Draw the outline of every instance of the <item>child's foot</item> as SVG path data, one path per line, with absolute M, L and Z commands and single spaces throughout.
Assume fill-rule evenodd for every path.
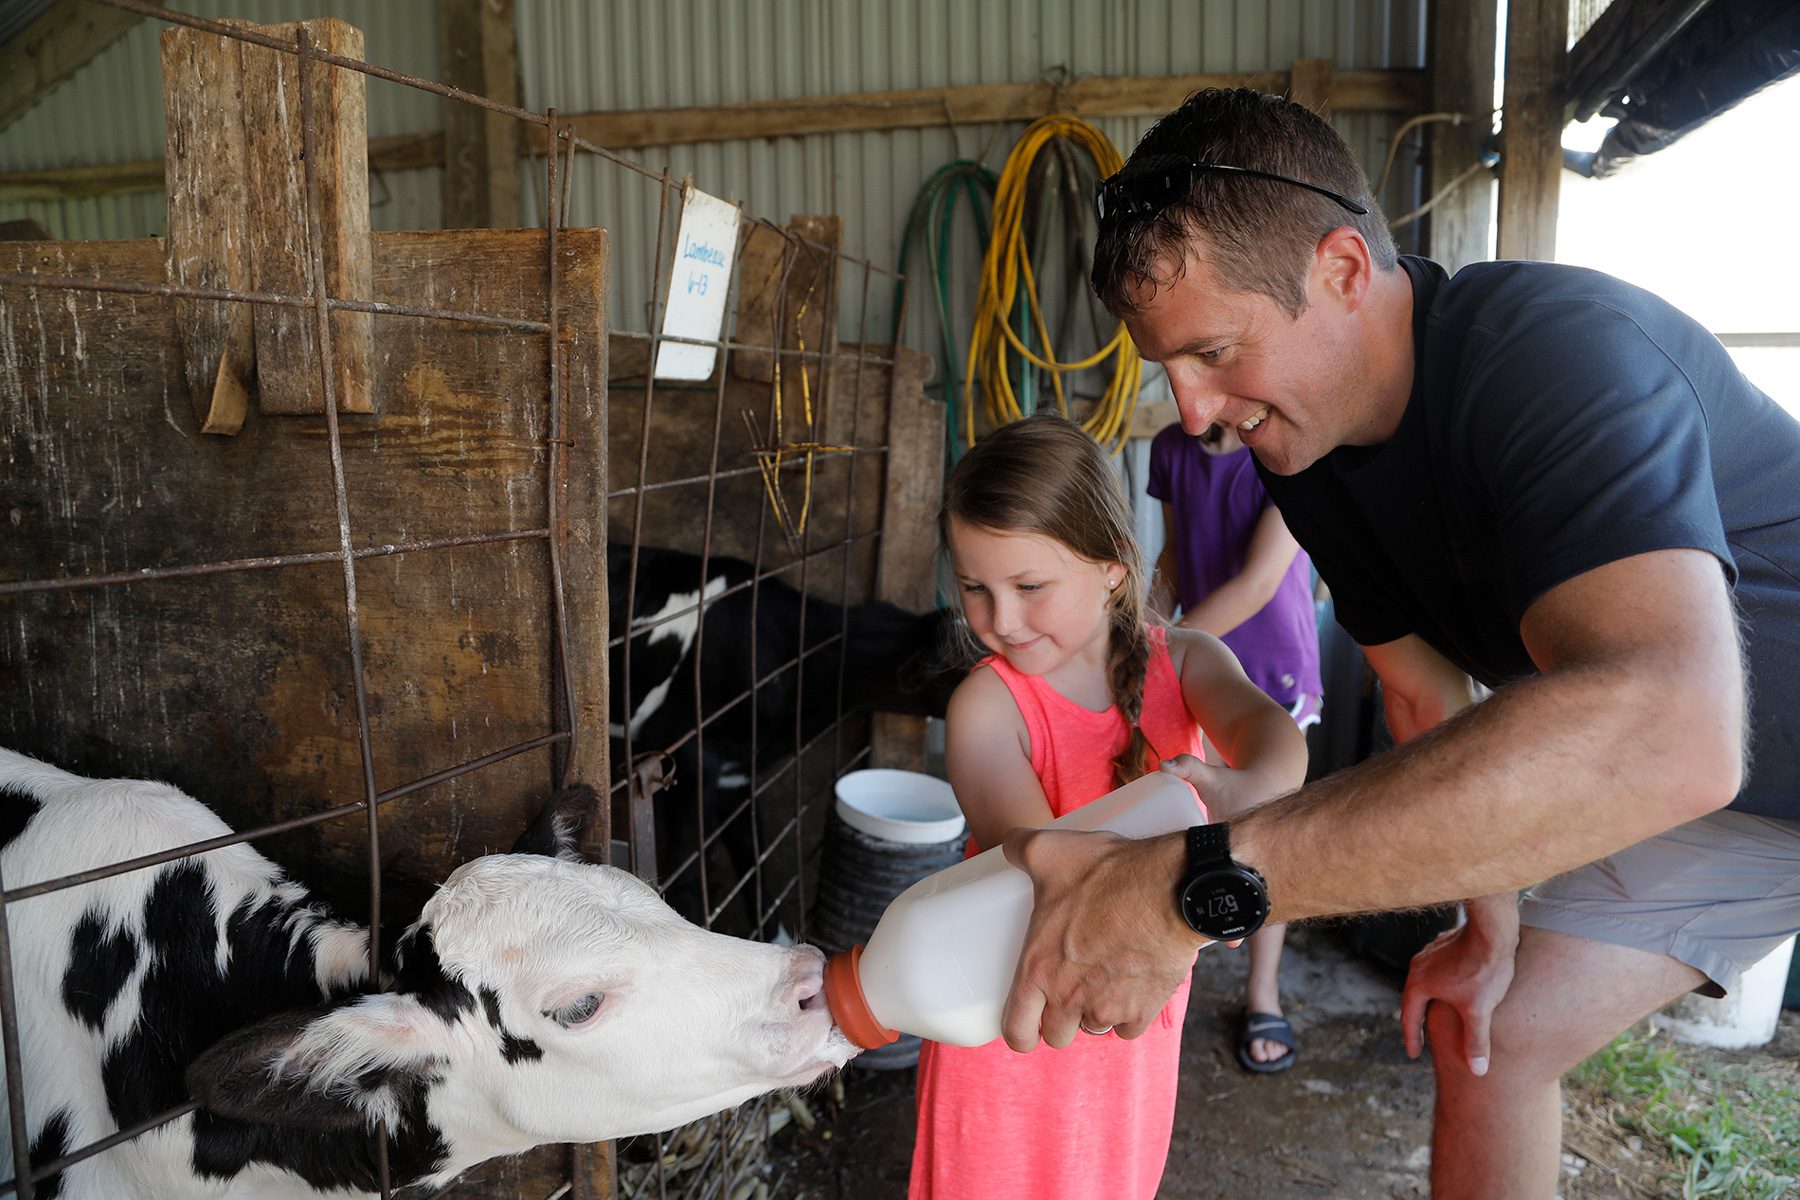
M 1254 1073 L 1272 1073 L 1285 1070 L 1292 1066 L 1297 1056 L 1297 1040 L 1293 1028 L 1279 1012 L 1247 1010 L 1244 1017 L 1237 1046 L 1237 1056 L 1243 1068 Z

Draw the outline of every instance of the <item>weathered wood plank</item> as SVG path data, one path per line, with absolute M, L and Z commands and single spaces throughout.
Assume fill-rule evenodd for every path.
M 744 260 L 739 272 L 738 312 L 733 327 L 733 340 L 744 346 L 776 346 L 809 354 L 836 344 L 836 292 L 843 227 L 842 217 L 795 214 L 788 225 L 789 238 L 765 226 L 752 225 L 745 239 Z M 816 361 L 784 355 L 780 360 L 784 384 L 783 424 L 792 439 L 799 436 L 804 394 L 818 395 L 820 366 Z M 777 357 L 765 350 L 738 349 L 732 353 L 732 372 L 741 379 L 773 382 Z
M 510 116 L 457 100 L 444 100 L 443 166 L 443 223 L 446 228 L 515 227 L 520 223 L 519 122 Z M 513 0 L 439 0 L 445 84 L 506 104 L 517 105 L 519 69 Z
M 341 565 L 337 562 L 89 590 L 1 596 L 0 741 L 88 770 L 159 775 L 192 788 L 241 827 L 359 798 L 363 792 L 346 654 Z M 0 512 L 12 514 L 0 582 L 149 569 L 288 553 L 333 551 L 337 542 L 324 419 L 251 420 L 234 440 L 200 439 L 178 418 L 185 390 L 169 299 L 11 288 L 0 290 L 0 336 L 5 338 L 0 438 L 14 456 L 0 483 Z M 545 339 L 419 318 L 382 318 L 378 378 L 383 415 L 346 418 L 341 431 L 356 546 L 543 529 L 547 425 Z M 547 543 L 540 538 L 363 559 L 357 570 L 379 788 L 397 785 L 549 730 Z M 590 649 L 604 636 L 604 586 L 597 583 L 598 491 L 604 445 L 603 232 L 579 230 L 561 237 L 570 533 L 571 645 Z M 547 254 L 541 231 L 378 235 L 376 298 L 398 302 L 439 294 L 489 314 L 542 318 Z M 433 881 L 459 858 L 507 843 L 548 782 L 547 755 L 535 752 L 404 799 L 383 814 L 402 835 L 387 848 L 394 877 Z M 0 269 L 158 281 L 164 268 L 160 241 L 16 244 L 0 247 Z M 295 861 L 360 873 L 360 820 L 289 836 L 309 849 Z M 596 666 L 581 664 L 574 678 L 589 737 L 605 722 L 588 718 L 604 701 Z M 579 778 L 602 768 L 591 745 L 577 748 Z
M 0 742 L 89 774 L 161 778 L 185 787 L 241 829 L 360 800 L 364 793 L 348 650 L 341 562 L 72 591 L 0 595 Z M 200 438 L 189 423 L 173 301 L 163 297 L 0 288 L 0 440 L 10 459 L 0 478 L 0 512 L 9 522 L 0 583 L 335 549 L 337 538 L 323 416 L 249 420 L 235 439 Z M 555 725 L 548 542 L 541 537 L 361 559 L 356 570 L 377 788 L 394 787 L 549 732 Z M 355 546 L 544 528 L 549 451 L 546 339 L 420 318 L 382 317 L 375 363 L 381 416 L 345 416 L 341 430 Z M 568 775 L 605 791 L 604 366 L 605 231 L 579 229 L 559 236 L 567 615 L 579 728 Z M 403 797 L 382 809 L 380 858 L 387 915 L 397 917 L 460 860 L 509 846 L 551 787 L 552 751 L 538 749 Z M 373 294 L 389 303 L 440 300 L 492 315 L 543 319 L 549 247 L 541 230 L 376 235 Z M 258 843 L 352 915 L 366 911 L 365 818 L 357 814 Z M 0 246 L 0 270 L 160 283 L 166 264 L 162 242 L 16 243 Z M 483 1167 L 459 1196 L 545 1195 L 567 1179 L 569 1152 L 553 1147 Z
M 249 291 L 254 283 L 249 240 L 250 204 L 244 132 L 239 114 L 243 100 L 239 43 L 183 26 L 171 26 L 160 33 L 166 137 L 167 256 L 169 281 L 184 285 L 238 291 Z M 236 434 L 245 418 L 254 366 L 254 312 L 248 304 L 178 298 L 174 303 L 190 402 L 197 425 L 204 433 Z
M 364 796 L 340 560 L 315 565 L 0 598 L 0 742 L 91 774 L 159 777 L 197 794 L 241 829 L 357 800 Z M 12 457 L 0 480 L 0 512 L 10 517 L 0 583 L 335 549 L 337 530 L 323 417 L 252 418 L 235 439 L 203 439 L 190 432 L 173 299 L 4 287 L 0 294 L 0 392 L 0 440 Z M 554 672 L 549 542 L 539 538 L 366 558 L 355 569 L 377 788 L 392 788 L 557 729 L 563 700 Z M 355 546 L 545 529 L 551 460 L 546 339 L 420 318 L 381 317 L 374 379 L 383 416 L 345 416 L 340 427 Z M 572 688 L 580 732 L 567 762 L 568 778 L 606 788 L 605 454 L 607 233 L 569 229 L 558 237 L 564 452 L 560 480 Z M 379 820 L 385 913 L 399 917 L 459 861 L 509 846 L 553 784 L 553 753 L 537 749 L 389 803 Z M 549 245 L 540 229 L 374 236 L 374 300 L 437 300 L 497 317 L 545 318 Z M 365 911 L 365 817 L 353 815 L 258 844 L 353 915 Z M 0 270 L 159 283 L 165 266 L 161 241 L 17 244 L 0 246 Z M 547 1195 L 568 1178 L 571 1152 L 554 1146 L 480 1167 L 457 1196 Z M 596 1181 L 611 1178 L 604 1151 L 583 1158 Z M 607 818 L 600 811 L 589 842 L 607 847 Z
M 303 296 L 311 291 L 311 255 L 301 120 L 300 75 L 298 56 L 244 41 L 241 45 L 247 170 L 252 184 L 250 237 L 257 290 Z M 367 299 L 370 294 L 370 213 L 368 200 L 365 77 L 357 72 L 313 63 L 313 114 L 326 289 L 335 298 Z M 263 305 L 254 314 L 259 409 L 265 413 L 318 413 L 324 411 L 316 316 L 311 310 Z M 340 412 L 372 412 L 372 315 L 343 311 L 331 313 L 333 380 Z M 363 58 L 362 31 L 335 18 L 259 27 L 261 32 L 292 40 L 304 23 L 316 48 L 352 58 Z
M 1059 87 L 1048 82 L 975 85 L 786 98 L 713 107 L 588 113 L 572 118 L 581 136 L 614 149 L 832 133 L 1030 120 L 1053 111 L 1074 111 L 1088 117 L 1160 115 L 1178 106 L 1191 92 L 1207 87 L 1250 87 L 1269 92 L 1285 92 L 1291 82 L 1287 71 L 1083 78 Z M 1404 69 L 1336 71 L 1330 105 L 1338 111 L 1418 111 L 1423 101 L 1423 71 Z M 533 153 L 542 154 L 549 140 L 540 130 L 532 130 Z
M 1497 252 L 1499 259 L 1554 260 L 1556 221 L 1562 164 L 1561 135 L 1565 119 L 1564 78 L 1568 0 L 1509 0 L 1502 127 Z
M 1458 3 L 1436 3 L 1432 8 L 1431 49 L 1431 110 L 1466 114 L 1468 119 L 1459 124 L 1444 122 L 1429 125 L 1426 197 L 1435 197 L 1462 177 L 1479 161 L 1492 126 L 1497 0 L 1464 0 Z M 1429 254 L 1451 272 L 1489 257 L 1489 240 L 1492 233 L 1493 178 L 1480 171 L 1442 198 L 1426 217 Z

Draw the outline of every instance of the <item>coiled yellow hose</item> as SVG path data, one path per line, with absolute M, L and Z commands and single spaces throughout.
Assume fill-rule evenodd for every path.
M 1082 426 L 1113 453 L 1119 452 L 1128 437 L 1142 374 L 1142 362 L 1122 323 L 1106 346 L 1084 360 L 1065 362 L 1057 360 L 1038 300 L 1036 279 L 1025 243 L 1024 218 L 1031 170 L 1038 154 L 1058 136 L 1089 153 L 1103 179 L 1123 168 L 1123 157 L 1101 130 L 1073 114 L 1050 114 L 1031 123 L 1011 152 L 1001 173 L 994 201 L 994 228 L 984 261 L 968 355 L 969 373 L 964 383 L 964 420 L 967 445 L 976 442 L 973 390 L 979 378 L 988 419 L 997 426 L 1026 416 L 1015 393 L 1009 371 L 1012 353 L 1048 372 L 1061 414 L 1070 415 L 1062 383 L 1062 373 L 1097 367 L 1110 358 L 1115 360 L 1107 388 Z M 1042 355 L 1025 346 L 1007 318 L 1017 304 L 1021 288 Z

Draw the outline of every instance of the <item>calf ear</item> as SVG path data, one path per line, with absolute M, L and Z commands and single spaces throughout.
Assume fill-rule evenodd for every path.
M 249 1122 L 319 1129 L 369 1126 L 382 1119 L 395 1126 L 405 1100 L 441 1075 L 452 1048 L 449 1025 L 410 996 L 385 993 L 359 997 L 332 1007 L 283 1013 L 228 1035 L 192 1061 L 185 1075 L 191 1097 L 210 1112 Z
M 581 834 L 589 823 L 598 803 L 594 788 L 584 784 L 565 788 L 553 794 L 532 824 L 524 832 L 512 848 L 513 853 L 542 855 L 570 861 L 585 861 L 577 848 Z

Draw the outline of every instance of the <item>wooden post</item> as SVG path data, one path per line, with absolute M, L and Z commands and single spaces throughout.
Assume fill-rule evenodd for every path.
M 458 100 L 446 99 L 444 114 L 444 150 L 443 223 L 446 228 L 477 227 L 515 227 L 520 223 L 519 124 L 515 118 Z M 518 62 L 513 0 L 440 0 L 445 84 L 510 105 L 518 102 Z
M 242 43 L 243 115 L 252 201 L 249 233 L 256 290 L 302 296 L 311 289 L 298 56 L 251 43 Z M 320 222 L 328 293 L 337 298 L 366 299 L 372 296 L 364 75 L 317 62 L 312 65 L 314 133 L 321 198 Z M 258 305 L 254 321 L 260 410 L 269 413 L 322 413 L 316 318 L 311 309 Z M 331 316 L 337 399 L 341 412 L 373 412 L 373 327 L 371 314 L 338 311 Z M 260 31 L 293 40 L 304 23 L 316 48 L 350 58 L 363 58 L 362 31 L 334 18 L 260 27 Z
M 1502 259 L 1554 260 L 1556 220 L 1562 164 L 1561 138 L 1565 109 L 1563 81 L 1566 52 L 1568 0 L 1509 0 L 1508 7 L 1497 256 Z
M 1429 157 L 1427 197 L 1434 197 L 1477 163 L 1490 130 L 1497 28 L 1497 0 L 1435 0 L 1431 7 L 1431 110 L 1466 114 L 1468 119 L 1458 125 L 1444 122 L 1431 125 L 1428 134 Z M 1466 265 L 1490 258 L 1492 179 L 1487 172 L 1478 172 L 1441 200 L 1427 216 L 1427 253 L 1452 273 Z
M 160 33 L 166 131 L 167 267 L 169 280 L 180 285 L 239 291 L 251 290 L 253 271 L 246 234 L 251 220 L 244 133 L 240 113 L 243 101 L 240 43 L 219 35 L 174 25 Z M 254 307 L 245 303 L 177 298 L 174 303 L 191 406 L 202 433 L 237 434 L 245 418 L 254 364 Z
M 926 396 L 923 388 L 935 365 L 932 357 L 907 347 L 894 347 L 894 363 L 888 416 L 886 470 L 882 529 L 877 562 L 876 597 L 917 613 L 936 605 L 937 559 L 936 515 L 942 496 L 946 415 L 943 404 Z M 873 719 L 871 766 L 923 771 L 925 764 L 925 718 L 879 712 Z

